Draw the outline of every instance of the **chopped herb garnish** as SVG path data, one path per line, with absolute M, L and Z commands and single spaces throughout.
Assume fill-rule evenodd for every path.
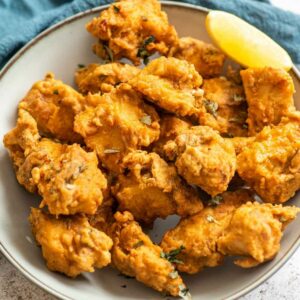
M 113 8 L 116 13 L 119 13 L 120 12 L 120 8 L 115 5 L 113 5 Z
M 209 206 L 216 206 L 220 204 L 220 203 L 223 199 L 224 198 L 220 195 L 218 195 L 216 196 L 211 198 L 208 203 Z
M 233 95 L 233 100 L 237 102 L 241 102 L 246 100 L 245 99 L 243 96 L 236 94 Z
M 216 222 L 216 221 L 213 216 L 209 215 L 208 214 L 206 218 L 209 223 L 213 223 Z
M 187 296 L 189 292 L 189 290 L 185 285 L 181 284 L 179 286 L 180 293 L 179 291 L 179 296 L 182 297 L 182 298 Z
M 118 153 L 121 151 L 118 149 L 105 149 L 104 152 L 104 154 L 113 154 Z
M 111 50 L 108 46 L 104 45 L 103 46 L 108 56 L 109 61 L 112 62 L 114 61 L 114 58 L 112 50 Z
M 161 252 L 160 257 L 163 258 L 167 259 L 170 263 L 175 263 L 180 264 L 184 263 L 182 261 L 176 258 L 185 248 L 182 244 L 179 248 L 172 250 L 169 253 Z
M 59 91 L 57 89 L 53 91 L 54 96 L 55 95 L 59 95 Z
M 137 57 L 138 57 L 142 58 L 145 65 L 147 65 L 149 61 L 149 56 L 151 55 L 147 49 L 147 46 L 155 41 L 155 37 L 152 35 L 145 39 L 141 46 L 138 50 Z
M 144 115 L 140 120 L 141 122 L 149 126 L 151 125 L 152 121 L 151 116 L 149 115 Z
M 242 126 L 242 128 L 247 129 L 248 129 L 248 126 L 245 122 Z
M 172 279 L 174 279 L 178 278 L 178 272 L 175 270 L 169 273 L 169 277 Z
M 85 68 L 85 65 L 83 64 L 78 64 L 78 68 Z
M 145 244 L 144 243 L 141 239 L 140 241 L 139 241 L 132 246 L 135 248 L 137 248 Z
M 209 100 L 205 99 L 204 102 L 204 103 L 206 110 L 216 118 L 217 116 L 218 104 L 216 102 Z

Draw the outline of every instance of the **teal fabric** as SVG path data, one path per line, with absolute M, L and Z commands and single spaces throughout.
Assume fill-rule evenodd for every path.
M 98 6 L 112 2 L 109 0 L 0 0 L 0 67 L 3 66 L 14 53 L 43 30 L 67 17 L 82 11 Z M 184 2 L 192 4 L 199 5 L 209 8 L 223 10 L 234 13 L 256 26 L 269 35 L 287 50 L 296 64 L 300 64 L 300 15 L 281 10 L 275 7 L 270 5 L 268 0 L 186 0 L 176 2 Z

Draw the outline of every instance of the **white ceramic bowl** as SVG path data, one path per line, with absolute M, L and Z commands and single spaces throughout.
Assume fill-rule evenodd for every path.
M 118 272 L 110 268 L 99 270 L 92 274 L 85 274 L 73 280 L 59 274 L 48 271 L 42 258 L 40 249 L 35 245 L 27 220 L 30 206 L 38 206 L 38 199 L 25 191 L 17 182 L 6 150 L 0 145 L 0 249 L 13 265 L 21 271 L 26 277 L 47 291 L 62 299 L 94 300 L 119 299 L 162 299 L 158 293 L 133 280 L 118 276 Z M 0 137 L 15 126 L 17 105 L 34 82 L 41 79 L 49 71 L 53 71 L 57 77 L 69 84 L 73 84 L 73 74 L 78 64 L 86 64 L 100 60 L 92 54 L 91 47 L 95 40 L 85 31 L 85 24 L 105 7 L 101 7 L 74 16 L 45 31 L 21 50 L 7 65 L 0 74 L 0 91 L 1 99 L 0 122 Z M 183 276 L 194 299 L 204 300 L 217 299 L 235 299 L 248 292 L 261 283 L 283 265 L 300 244 L 300 217 L 285 231 L 280 252 L 274 260 L 254 269 L 246 270 L 236 267 L 228 260 L 224 266 L 206 270 L 194 276 Z M 209 41 L 204 25 L 207 10 L 189 5 L 168 2 L 163 4 L 163 8 L 168 14 L 171 23 L 174 24 L 180 36 L 191 36 L 205 41 Z M 165 221 L 157 221 L 151 234 L 154 239 L 159 239 L 164 229 L 174 223 L 177 219 L 172 217 Z M 295 68 L 291 73 L 297 91 L 295 99 L 299 110 L 300 104 L 300 78 Z M 288 203 L 300 206 L 300 193 Z M 126 289 L 120 286 L 124 284 L 128 285 Z

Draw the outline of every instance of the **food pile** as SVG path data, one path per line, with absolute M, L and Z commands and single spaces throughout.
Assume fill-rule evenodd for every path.
M 12 160 L 18 181 L 27 191 L 41 195 L 40 208 L 32 208 L 29 218 L 34 235 L 49 269 L 63 273 L 71 277 L 110 265 L 127 275 L 162 293 L 184 297 L 188 295 L 188 290 L 179 272 L 194 274 L 206 268 L 220 266 L 226 256 L 237 256 L 235 264 L 243 268 L 254 267 L 274 258 L 280 249 L 280 243 L 284 230 L 300 211 L 296 206 L 281 206 L 296 194 L 300 187 L 300 112 L 296 111 L 293 98 L 294 84 L 286 70 L 269 67 L 238 70 L 229 67 L 226 76 L 222 76 L 226 56 L 213 46 L 191 37 L 179 38 L 157 0 L 123 0 L 113 4 L 88 23 L 86 28 L 98 40 L 92 50 L 106 62 L 79 67 L 75 75 L 76 90 L 57 79 L 50 73 L 42 80 L 35 83 L 19 104 L 17 126 L 4 136 L 4 142 Z M 157 218 L 165 218 L 175 213 L 182 218 L 176 227 L 166 232 L 160 244 L 153 243 L 143 229 L 151 227 Z M 160 57 L 150 61 L 149 56 L 158 52 Z M 129 59 L 133 64 L 120 63 L 121 58 Z M 144 68 L 138 68 L 144 62 Z

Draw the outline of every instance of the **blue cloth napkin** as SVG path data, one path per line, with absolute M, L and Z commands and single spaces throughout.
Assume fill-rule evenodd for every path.
M 14 53 L 39 33 L 50 26 L 67 17 L 82 11 L 105 4 L 113 2 L 109 0 L 0 0 L 0 67 L 2 67 Z M 248 21 L 269 35 L 287 50 L 296 64 L 300 64 L 300 15 L 281 10 L 275 7 L 270 5 L 268 0 L 185 0 L 177 2 L 184 2 L 192 4 L 199 5 L 209 8 L 223 10 L 233 13 Z

